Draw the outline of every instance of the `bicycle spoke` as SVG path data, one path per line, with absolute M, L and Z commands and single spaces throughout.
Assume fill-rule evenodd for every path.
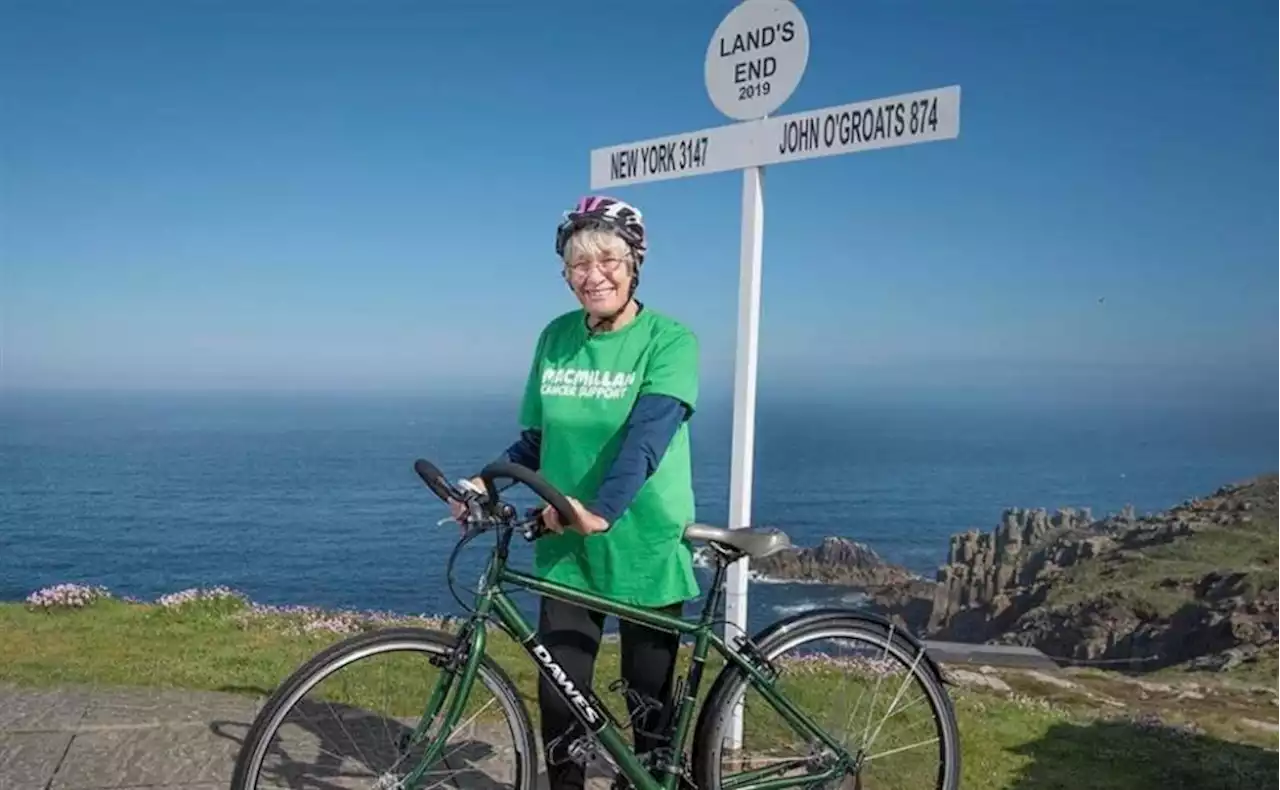
M 919 680 L 924 669 L 923 651 L 904 656 L 896 647 L 892 629 L 874 639 L 856 632 L 821 634 L 804 640 L 769 657 L 780 670 L 774 688 L 845 749 L 849 763 L 823 742 L 789 724 L 759 691 L 744 683 L 736 700 L 744 709 L 744 736 L 741 751 L 730 752 L 724 747 L 721 772 L 716 779 L 726 788 L 744 788 L 786 780 L 798 787 L 824 776 L 837 780 L 841 772 L 858 772 L 861 788 L 927 788 L 938 779 L 944 746 L 938 735 L 934 704 Z
M 877 673 L 877 678 L 875 691 L 868 709 L 868 716 L 867 723 L 862 742 L 866 743 L 868 740 L 867 736 L 870 732 L 871 722 L 871 715 L 874 708 L 875 701 L 878 697 L 880 686 L 884 675 Z M 881 657 L 881 661 L 887 660 L 889 648 L 892 643 L 893 628 L 891 626 L 889 636 L 884 645 L 884 653 Z
M 890 711 L 892 711 L 906 689 L 908 683 L 913 677 L 920 663 L 924 656 L 924 652 L 920 651 L 916 656 L 911 666 L 911 674 L 905 676 L 893 700 L 890 705 Z M 888 715 L 877 727 L 875 732 L 870 739 L 865 742 L 865 748 L 869 748 L 878 736 L 889 717 Z
M 931 739 L 914 744 L 894 749 L 875 755 L 871 755 L 864 758 L 865 762 L 870 762 L 875 759 L 881 758 L 912 749 L 936 743 L 940 740 L 936 737 Z

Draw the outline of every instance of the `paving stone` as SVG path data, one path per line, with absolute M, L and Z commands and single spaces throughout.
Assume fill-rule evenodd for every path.
M 8 790 L 43 789 L 54 775 L 72 738 L 70 733 L 12 733 L 0 735 L 0 786 Z
M 111 788 L 107 790 L 227 790 L 227 783 L 209 783 L 185 784 L 178 785 L 146 785 L 118 788 Z
M 101 725 L 116 725 L 206 722 L 218 720 L 240 724 L 247 730 L 262 703 L 254 698 L 211 692 L 192 692 L 162 689 L 141 689 L 137 690 L 96 692 L 90 696 L 88 708 L 80 724 L 81 728 L 95 728 Z
M 225 787 L 229 782 L 239 743 L 220 736 L 201 723 L 137 728 L 131 727 L 83 731 L 75 736 L 50 790 L 95 790 L 171 784 L 186 786 L 201 783 L 220 783 Z
M 173 690 L 74 688 L 54 691 L 0 686 L 0 790 L 226 790 L 244 735 L 261 704 L 261 697 Z M 367 777 L 357 777 L 364 759 L 376 756 L 373 744 L 382 743 L 408 724 L 385 719 L 351 708 L 340 723 L 306 722 L 294 731 L 286 752 L 290 758 L 281 773 L 341 767 L 341 771 L 321 780 L 326 787 L 367 786 Z M 450 768 L 465 771 L 459 778 L 464 790 L 504 787 L 510 769 L 504 756 L 491 748 L 510 742 L 478 723 L 451 745 Z M 603 779 L 595 775 L 588 783 L 593 788 Z
M 19 689 L 9 686 L 0 686 L 0 732 L 47 731 L 69 730 L 77 725 L 87 711 L 89 694 L 79 690 L 68 691 L 35 689 Z

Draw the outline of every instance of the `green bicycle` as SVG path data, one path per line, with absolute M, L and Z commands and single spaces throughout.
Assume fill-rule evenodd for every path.
M 727 566 L 743 557 L 760 558 L 791 546 L 784 532 L 763 528 L 725 529 L 692 523 L 685 538 L 706 545 L 714 561 L 714 580 L 699 617 L 684 620 L 591 595 L 507 567 L 510 543 L 517 531 L 529 542 L 544 534 L 537 507 L 524 512 L 499 498 L 498 479 L 524 484 L 571 523 L 573 512 L 562 494 L 534 471 L 512 463 L 494 463 L 482 470 L 483 495 L 456 489 L 429 461 L 417 460 L 414 469 L 436 496 L 466 503 L 464 533 L 449 561 L 449 579 L 460 547 L 482 533 L 497 534 L 471 613 L 454 633 L 424 628 L 386 628 L 351 636 L 323 650 L 289 676 L 266 701 L 246 735 L 233 773 L 232 790 L 256 790 L 274 783 L 297 788 L 363 787 L 390 790 L 452 786 L 474 790 L 536 787 L 540 751 L 525 701 L 508 671 L 528 671 L 526 656 L 576 712 L 577 727 L 564 735 L 564 752 L 614 786 L 646 790 L 772 790 L 778 788 L 958 788 L 960 767 L 957 725 L 941 673 L 918 641 L 888 621 L 855 609 L 815 609 L 786 617 L 755 634 L 726 639 L 715 633 Z M 560 667 L 507 594 L 507 588 L 520 588 L 692 638 L 692 653 L 665 714 L 668 749 L 638 757 L 624 734 L 631 723 L 613 712 L 588 685 L 579 688 Z M 843 658 L 832 648 L 814 648 L 826 640 L 846 641 L 867 653 Z M 718 658 L 721 665 L 694 720 L 703 675 Z M 858 693 L 856 703 L 834 699 L 846 687 Z M 519 657 L 504 668 L 493 657 L 498 651 Z M 919 722 L 896 729 L 909 713 L 921 713 Z M 490 738 L 510 739 L 510 748 L 490 747 Z M 372 700 L 380 692 L 385 708 L 375 711 Z M 336 721 L 321 726 L 318 715 L 331 714 Z M 628 698 L 628 708 L 655 702 Z M 876 713 L 882 691 L 890 706 Z M 749 691 L 760 696 L 754 705 L 743 700 Z M 737 711 L 742 731 L 732 725 Z M 504 650 L 494 643 L 509 638 Z

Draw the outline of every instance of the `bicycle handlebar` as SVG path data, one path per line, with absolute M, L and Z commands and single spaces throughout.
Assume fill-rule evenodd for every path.
M 494 478 L 508 478 L 524 484 L 534 491 L 537 495 L 553 507 L 559 517 L 561 524 L 566 525 L 576 523 L 575 512 L 566 497 L 541 475 L 533 470 L 513 462 L 495 461 L 483 468 L 480 476 L 486 487 L 488 496 L 491 502 L 498 502 L 496 487 L 493 482 Z
M 569 525 L 576 522 L 573 508 L 564 495 L 536 471 L 516 463 L 504 461 L 495 461 L 483 467 L 480 476 L 486 490 L 487 501 L 485 505 L 492 515 L 497 512 L 499 500 L 494 482 L 495 478 L 506 478 L 522 483 L 531 489 L 542 499 L 554 508 L 562 525 Z M 440 470 L 427 460 L 419 458 L 414 462 L 414 470 L 432 492 L 445 502 L 451 500 L 464 501 L 467 497 L 451 485 Z M 539 520 L 538 529 L 528 537 L 536 538 L 547 529 Z

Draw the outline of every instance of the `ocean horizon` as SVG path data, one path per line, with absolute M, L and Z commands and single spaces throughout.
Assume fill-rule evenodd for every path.
M 62 582 L 103 585 L 115 594 L 149 600 L 184 588 L 226 585 L 266 604 L 450 615 L 463 614 L 444 581 L 445 564 L 457 531 L 437 524 L 448 512 L 412 472 L 413 460 L 426 457 L 452 477 L 472 474 L 516 437 L 516 397 L 357 393 L 93 393 L 69 392 L 0 394 L 0 600 L 20 600 L 36 589 Z M 1276 468 L 1277 412 L 1167 405 L 1156 407 L 1050 404 L 853 403 L 834 398 L 808 407 L 765 398 L 758 403 L 753 523 L 783 527 L 797 545 L 813 545 L 833 534 L 866 543 L 883 557 L 930 578 L 946 556 L 949 536 L 971 529 L 991 530 L 1006 508 L 1090 508 L 1097 519 L 1131 505 L 1140 513 L 1154 512 Z M 698 519 L 722 525 L 727 519 L 732 411 L 727 397 L 700 407 L 692 428 Z M 751 628 L 810 605 L 857 605 L 857 591 L 827 585 L 769 582 L 750 587 Z M 473 587 L 490 539 L 480 538 L 463 550 L 454 578 L 461 595 Z M 527 568 L 532 550 L 520 543 L 512 561 Z M 527 614 L 537 604 L 530 594 L 516 594 Z

